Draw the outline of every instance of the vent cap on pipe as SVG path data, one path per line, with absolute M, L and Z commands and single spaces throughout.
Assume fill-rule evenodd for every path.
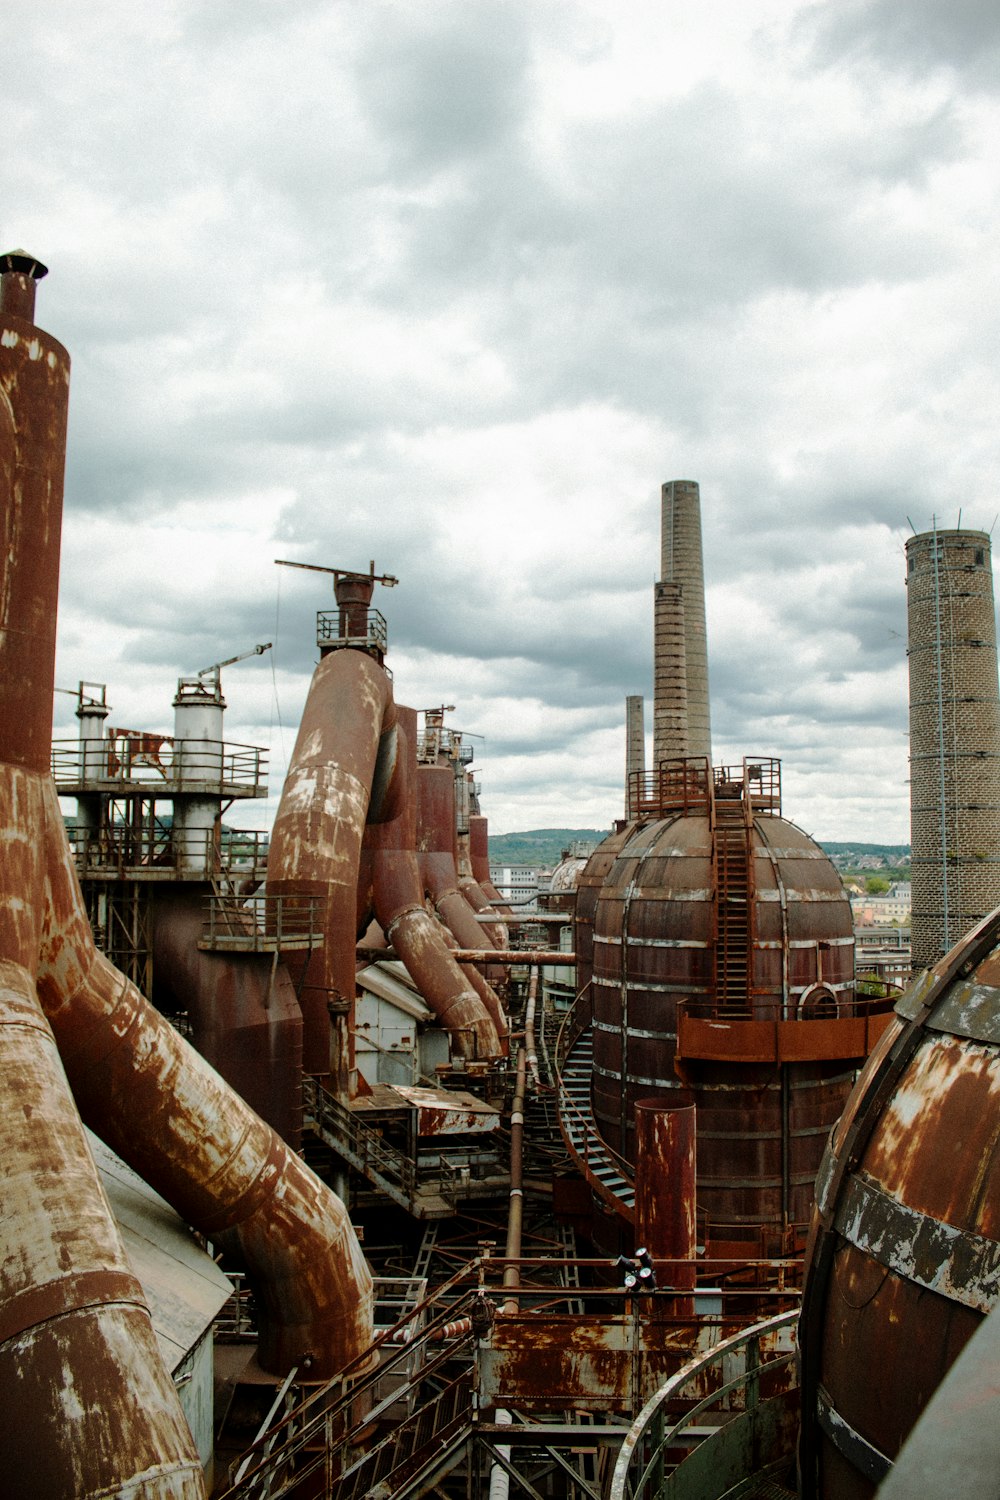
M 35 298 L 35 283 L 49 272 L 46 266 L 23 250 L 17 249 L 0 254 L 0 313 L 29 322 L 34 322 Z

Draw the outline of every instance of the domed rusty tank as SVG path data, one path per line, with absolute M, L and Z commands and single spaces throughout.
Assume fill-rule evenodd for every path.
M 988 1312 L 1000 1302 L 1000 911 L 978 924 L 936 967 L 914 982 L 897 1004 L 893 1023 L 868 1061 L 831 1140 L 817 1182 L 817 1209 L 810 1241 L 800 1336 L 803 1410 L 801 1448 L 802 1494 L 827 1500 L 860 1500 L 873 1494 L 934 1391 Z M 992 1375 L 982 1390 L 990 1398 Z M 993 1417 L 987 1404 L 981 1419 Z
M 640 817 L 597 851 L 587 873 L 606 867 L 593 916 L 593 1106 L 598 1128 L 610 1146 L 634 1163 L 635 1108 L 639 1100 L 668 1100 L 683 1086 L 690 1090 L 697 1108 L 699 1238 L 717 1247 L 751 1246 L 768 1255 L 803 1246 L 824 1139 L 836 1121 L 878 1027 L 854 992 L 854 940 L 850 906 L 835 867 L 811 838 L 780 815 L 780 767 L 771 759 L 746 759 L 739 768 L 710 770 L 707 760 L 691 758 L 662 764 L 636 805 Z M 581 882 L 577 909 L 586 919 L 587 895 L 595 882 Z M 577 949 L 585 953 L 587 933 L 578 922 Z

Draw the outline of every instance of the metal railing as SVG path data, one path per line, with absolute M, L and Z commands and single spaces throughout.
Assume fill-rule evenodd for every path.
M 662 761 L 653 772 L 633 772 L 629 774 L 627 792 L 629 819 L 660 818 L 672 812 L 691 813 L 708 812 L 711 795 L 711 768 L 706 757 L 686 757 Z
M 387 624 L 382 614 L 377 609 L 367 609 L 366 632 L 346 635 L 341 634 L 341 610 L 316 612 L 317 645 L 321 650 L 330 651 L 336 649 L 354 649 L 364 651 L 376 650 L 384 654 L 387 649 Z
M 685 1469 L 692 1459 L 677 1463 L 677 1451 L 701 1442 L 725 1444 L 728 1458 L 736 1445 L 746 1446 L 746 1428 L 751 1428 L 757 1464 L 766 1462 L 764 1451 L 770 1446 L 770 1464 L 789 1461 L 787 1406 L 780 1398 L 796 1392 L 794 1332 L 799 1312 L 790 1310 L 721 1341 L 704 1355 L 692 1359 L 649 1400 L 634 1421 L 620 1449 L 608 1492 L 608 1500 L 708 1500 L 720 1493 L 717 1481 L 713 1489 L 708 1476 L 727 1467 L 717 1459 Z M 761 1381 L 766 1377 L 770 1399 L 778 1401 L 767 1424 L 761 1418 Z M 671 1420 L 668 1409 L 684 1403 L 683 1414 Z M 710 1394 L 698 1397 L 710 1385 Z
M 749 810 L 756 812 L 772 812 L 779 816 L 781 812 L 781 761 L 773 757 L 752 756 L 743 758 L 740 766 L 734 767 L 719 766 L 714 769 L 713 776 L 716 795 L 740 794 Z
M 51 771 L 58 791 L 69 796 L 81 791 L 108 792 L 151 787 L 166 797 L 181 793 L 266 796 L 267 792 L 267 749 L 220 741 L 172 741 L 167 737 L 136 734 L 124 739 L 119 731 L 117 739 L 83 742 L 79 740 L 53 741 L 51 752 Z M 143 741 L 149 742 L 149 748 L 143 748 Z
M 330 1143 L 347 1162 L 400 1205 L 409 1208 L 417 1192 L 417 1169 L 412 1158 L 386 1141 L 380 1131 L 363 1123 L 355 1114 L 332 1095 L 314 1078 L 303 1076 L 303 1098 L 305 1108 L 319 1132 L 327 1137 Z
M 469 1272 L 465 1267 L 416 1308 L 408 1311 L 335 1379 L 316 1389 L 273 1424 L 234 1465 L 241 1475 L 219 1500 L 272 1500 L 304 1484 L 303 1493 L 321 1493 L 333 1500 L 351 1500 L 372 1494 L 376 1484 L 404 1466 L 415 1467 L 428 1449 L 432 1452 L 457 1434 L 464 1440 L 472 1419 L 471 1351 L 475 1338 L 472 1318 L 482 1298 L 476 1288 L 468 1286 Z M 418 1382 L 434 1382 L 447 1379 L 445 1389 L 428 1401 L 414 1402 L 413 1414 L 396 1423 L 389 1434 L 361 1453 L 358 1446 Z M 457 1377 L 443 1374 L 445 1365 L 469 1351 L 468 1368 Z M 307 1481 L 322 1486 L 314 1492 Z
M 313 897 L 263 894 L 247 898 L 226 894 L 216 894 L 207 898 L 207 917 L 198 946 L 204 950 L 267 953 L 310 950 L 322 943 L 324 902 L 322 897 Z
M 580 994 L 566 1013 L 556 1040 L 554 1066 L 561 1128 L 565 1145 L 590 1184 L 607 1202 L 620 1211 L 623 1206 L 617 1194 L 595 1174 L 598 1167 L 611 1166 L 630 1186 L 634 1175 L 632 1167 L 600 1135 L 592 1114 L 578 1105 L 569 1092 L 566 1080 L 567 1065 L 576 1045 L 593 1024 L 593 1010 L 589 984 Z M 576 1145 L 571 1127 L 574 1122 L 582 1145 Z
M 103 828 L 95 830 L 76 824 L 67 825 L 67 836 L 80 876 L 122 875 L 127 871 L 168 871 L 183 864 L 186 876 L 195 871 L 243 882 L 259 880 L 265 876 L 269 835 L 261 830 L 238 831 L 223 827 L 221 839 L 217 829 L 188 829 L 157 818 L 137 826 L 126 820 L 120 792 L 112 804 L 112 814 L 117 802 L 122 814 Z

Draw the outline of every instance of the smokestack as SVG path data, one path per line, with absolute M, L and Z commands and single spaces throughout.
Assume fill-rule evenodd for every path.
M 70 360 L 66 350 L 34 324 L 35 281 L 46 273 L 45 267 L 21 250 L 0 255 L 0 313 L 2 317 L 4 372 L 11 405 L 0 401 L 0 494 L 3 498 L 2 545 L 0 549 L 0 760 L 47 776 L 50 765 L 57 604 Z
M 644 700 L 641 695 L 631 695 L 626 697 L 626 816 L 631 817 L 634 798 L 634 790 L 641 781 L 645 773 Z
M 14 250 L 0 255 L 0 313 L 5 317 L 16 318 L 28 323 L 34 323 L 36 282 L 49 273 L 47 267 L 23 250 Z
M 990 537 L 982 531 L 934 530 L 911 537 L 906 544 L 907 565 L 912 875 L 912 955 L 914 968 L 933 966 L 977 920 L 1000 905 L 1000 702 Z
M 706 631 L 699 486 L 696 482 L 678 480 L 663 484 L 661 495 L 661 582 L 656 585 L 654 609 L 654 763 L 684 755 L 711 757 Z

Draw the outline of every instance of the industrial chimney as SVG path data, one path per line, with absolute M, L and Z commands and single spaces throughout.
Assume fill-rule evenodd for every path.
M 661 580 L 654 589 L 654 767 L 664 760 L 685 756 L 711 757 L 711 744 L 699 486 L 695 482 L 679 480 L 663 484 L 661 498 Z
M 914 968 L 931 966 L 981 917 L 1000 905 L 1000 707 L 990 537 L 982 531 L 942 530 L 935 528 L 907 540 L 907 558 L 912 876 L 912 953 Z

